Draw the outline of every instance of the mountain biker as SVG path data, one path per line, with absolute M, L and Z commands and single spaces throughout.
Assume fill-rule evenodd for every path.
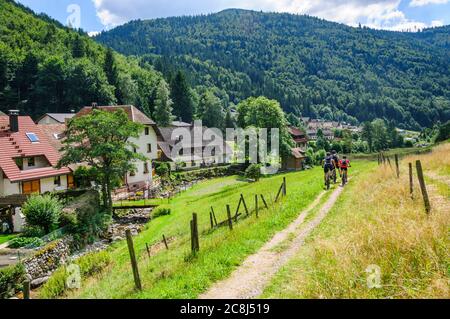
M 344 186 L 348 179 L 348 168 L 352 167 L 351 166 L 350 162 L 345 155 L 344 155 L 342 160 L 340 160 L 339 165 L 341 172 L 341 176 L 343 180 L 342 186 L 343 184 Z M 345 176 L 345 180 L 344 178 Z
M 330 174 L 335 168 L 335 166 L 333 158 L 331 154 L 332 153 L 327 153 L 327 154 L 324 160 L 323 161 L 322 166 L 324 169 L 324 175 L 325 185 L 328 186 L 328 182 L 327 184 Z
M 337 171 L 339 170 L 339 173 L 341 177 L 341 171 L 339 169 L 339 162 L 340 162 L 339 157 L 337 153 L 337 151 L 333 150 L 332 152 L 332 156 L 334 164 L 333 174 L 332 172 L 334 182 L 336 185 L 337 175 Z

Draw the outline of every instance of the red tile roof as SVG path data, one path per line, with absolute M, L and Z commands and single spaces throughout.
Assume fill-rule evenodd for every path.
M 19 128 L 19 132 L 14 133 L 9 131 L 9 116 L 0 116 L 0 167 L 4 173 L 11 182 L 15 182 L 68 174 L 72 171 L 68 168 L 54 169 L 60 158 L 59 153 L 52 147 L 44 133 L 41 130 L 28 116 L 18 116 Z M 51 166 L 46 168 L 27 170 L 29 171 L 21 171 L 17 165 L 14 159 L 28 157 L 35 157 L 37 156 L 43 156 L 47 159 Z M 28 138 L 26 133 L 34 133 L 39 139 L 39 143 L 32 143 Z

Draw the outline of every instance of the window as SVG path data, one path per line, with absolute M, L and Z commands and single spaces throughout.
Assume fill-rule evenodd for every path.
M 136 176 L 136 172 L 135 171 L 131 171 L 130 174 L 131 178 L 132 177 Z
M 35 165 L 35 158 L 28 158 L 28 167 L 34 167 Z
M 149 172 L 149 168 L 148 163 L 144 163 L 144 174 L 148 174 Z
M 39 139 L 35 133 L 26 133 L 26 135 L 28 138 L 32 143 L 36 143 L 39 142 Z
M 145 127 L 145 134 L 147 137 L 150 133 L 149 127 Z
M 147 153 L 152 153 L 152 144 L 148 144 L 147 147 Z
M 54 176 L 54 185 L 58 186 L 59 188 L 61 185 L 61 178 L 60 176 L 56 176 L 55 178 Z

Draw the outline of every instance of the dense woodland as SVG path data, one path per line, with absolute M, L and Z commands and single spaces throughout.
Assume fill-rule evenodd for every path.
M 355 123 L 381 118 L 392 120 L 400 127 L 416 129 L 431 126 L 438 121 L 444 122 L 450 119 L 450 27 L 445 27 L 425 30 L 418 33 L 387 32 L 365 28 L 354 28 L 306 16 L 234 10 L 226 10 L 218 14 L 140 21 L 134 21 L 99 35 L 97 40 L 124 54 L 137 56 L 152 64 L 168 78 L 172 78 L 178 69 L 183 69 L 191 85 L 198 88 L 211 87 L 235 104 L 248 97 L 263 95 L 279 101 L 286 112 L 293 112 L 299 115 L 345 121 Z
M 111 104 L 134 104 L 150 114 L 153 108 L 157 87 L 163 76 L 147 64 L 141 63 L 136 59 L 124 57 L 98 44 L 81 31 L 77 32 L 64 26 L 44 15 L 37 16 L 30 10 L 9 0 L 0 0 L 0 111 L 6 112 L 10 108 L 18 108 L 22 113 L 37 117 L 46 112 L 68 112 L 96 102 L 100 105 Z

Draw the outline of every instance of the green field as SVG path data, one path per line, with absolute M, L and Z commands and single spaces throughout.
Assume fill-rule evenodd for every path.
M 16 237 L 18 235 L 14 235 L 14 234 L 12 235 L 0 235 L 0 245 L 5 243 Z
M 68 298 L 195 298 L 208 289 L 212 284 L 229 276 L 233 270 L 241 264 L 245 258 L 259 249 L 277 232 L 289 225 L 323 190 L 323 169 L 317 168 L 312 170 L 265 178 L 256 183 L 249 183 L 236 176 L 216 179 L 200 183 L 162 206 L 171 208 L 172 214 L 154 220 L 147 225 L 145 231 L 135 238 L 135 244 L 143 286 L 143 292 L 135 291 L 127 246 L 123 241 L 110 248 L 113 264 L 99 276 L 85 280 L 82 289 L 69 293 Z M 210 206 L 214 207 L 219 222 L 226 220 L 226 204 L 230 204 L 234 214 L 241 193 L 244 197 L 250 210 L 254 209 L 254 194 L 263 194 L 269 203 L 270 209 L 261 211 L 258 220 L 254 214 L 249 218 L 240 220 L 231 232 L 226 226 L 210 232 Z M 190 250 L 190 222 L 193 211 L 199 214 L 200 254 L 193 256 Z M 163 235 L 169 238 L 170 250 L 161 249 L 154 251 L 150 260 L 147 255 L 145 243 L 152 245 L 160 243 Z M 276 205 L 273 201 L 284 177 L 287 177 L 287 186 L 288 196 Z M 353 163 L 356 171 L 375 164 L 367 162 Z

